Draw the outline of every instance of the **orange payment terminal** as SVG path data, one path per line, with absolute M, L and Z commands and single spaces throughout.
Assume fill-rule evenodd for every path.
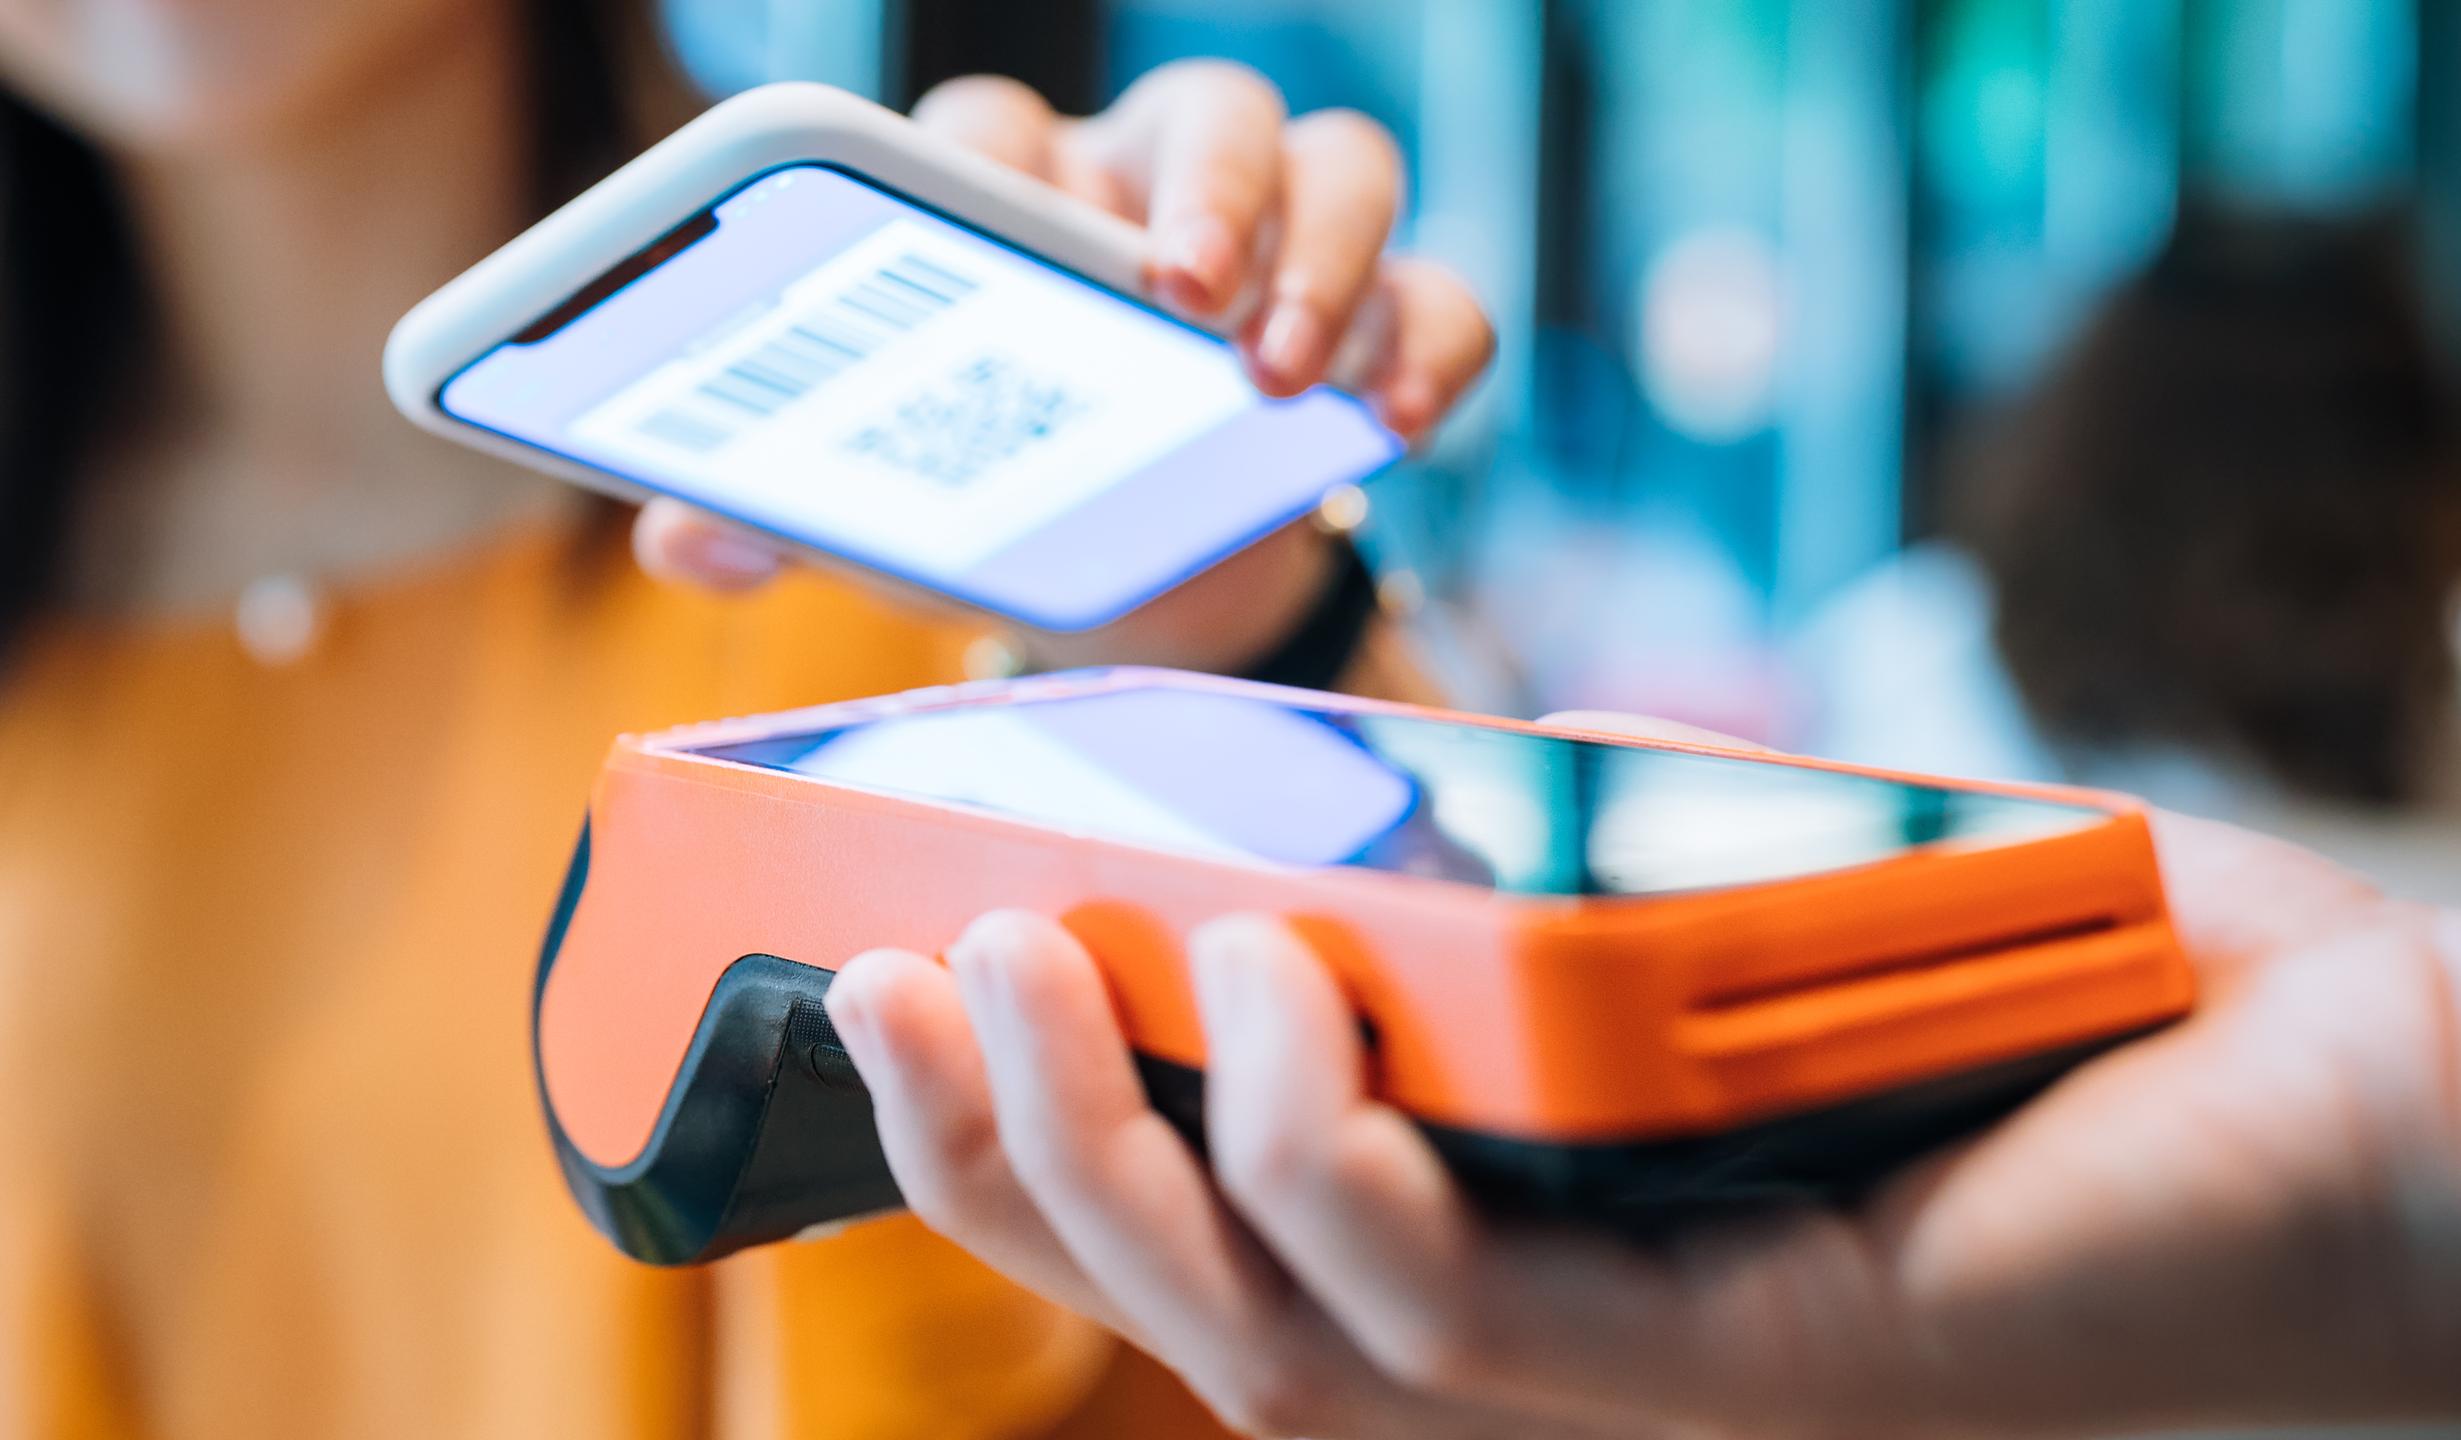
M 1775 1196 L 1837 1196 L 2018 1104 L 2087 1057 L 2184 1014 L 2193 984 L 2169 926 L 2146 817 L 2131 801 L 2074 791 L 1923 779 L 1812 761 L 1571 731 L 1173 672 L 1119 669 L 962 686 L 620 740 L 607 762 L 542 955 L 534 1021 L 539 1080 L 563 1168 L 590 1217 L 629 1254 L 658 1263 L 692 1262 L 898 1204 L 862 1087 L 821 1006 L 835 965 L 878 945 L 937 952 L 986 909 L 1021 906 L 1059 917 L 1103 967 L 1156 1107 L 1198 1140 L 1204 1052 L 1181 943 L 1191 928 L 1226 911 L 1272 911 L 1292 920 L 1341 976 L 1369 1037 L 1374 1090 L 1417 1121 L 1471 1189 L 1492 1206 L 1636 1228 Z

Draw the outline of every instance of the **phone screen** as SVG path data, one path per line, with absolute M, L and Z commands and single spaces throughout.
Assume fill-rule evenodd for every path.
M 1253 695 L 1159 684 L 921 711 L 841 728 L 707 748 L 697 753 L 877 790 L 981 807 L 1064 830 L 1180 852 L 1302 866 L 1361 866 L 1532 894 L 1640 896 L 1771 881 L 1872 863 L 1915 849 L 2009 844 L 2087 829 L 2110 818 L 2090 807 L 1904 782 L 1802 766 L 1533 735 L 1465 722 L 1324 710 Z
M 1227 343 L 837 167 L 805 163 L 769 172 L 715 203 L 677 251 L 544 337 L 526 334 L 492 348 L 444 383 L 438 404 L 458 419 L 1031 624 L 1077 630 L 1113 619 L 1309 510 L 1330 490 L 1384 468 L 1403 447 L 1356 399 L 1326 388 L 1277 402 L 1252 389 Z

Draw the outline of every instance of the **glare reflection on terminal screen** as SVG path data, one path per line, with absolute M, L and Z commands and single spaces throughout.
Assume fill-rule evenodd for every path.
M 706 748 L 700 754 L 882 791 L 984 808 L 1059 829 L 1179 852 L 1306 866 L 1345 865 L 1441 878 L 1525 894 L 1643 895 L 1767 881 L 1871 863 L 1915 847 L 2006 844 L 2089 828 L 2107 817 L 2089 807 L 1968 792 L 1784 765 L 1542 736 L 1426 718 L 1322 711 L 1246 695 L 1158 685 L 916 712 L 841 728 Z

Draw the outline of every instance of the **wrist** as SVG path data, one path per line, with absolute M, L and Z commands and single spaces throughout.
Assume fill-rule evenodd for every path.
M 1079 634 L 1032 633 L 1021 638 L 1019 648 L 1034 669 L 1060 669 L 1099 664 L 1144 664 L 1232 674 L 1242 673 L 1282 645 L 1306 621 L 1341 562 L 1343 542 L 1311 521 L 1288 526 L 1114 623 Z
M 2435 1059 L 2436 1101 L 2432 1110 L 2441 1120 L 2425 1139 L 2429 1175 L 2409 1209 L 2412 1263 L 2406 1267 L 2426 1343 L 2421 1358 L 2431 1400 L 2447 1415 L 2461 1415 L 2461 1324 L 2461 910 L 2446 909 L 2431 917 L 2428 942 L 2434 951 L 2441 1010 L 2433 1030 L 2443 1043 Z

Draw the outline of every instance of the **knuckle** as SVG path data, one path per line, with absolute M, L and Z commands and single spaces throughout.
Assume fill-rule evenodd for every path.
M 1245 1208 L 1285 1206 L 1308 1192 L 1320 1175 L 1320 1166 L 1307 1144 L 1278 1127 L 1261 1124 L 1230 1124 L 1212 1138 L 1216 1173 L 1225 1190 Z
M 1096 1159 L 1085 1146 L 1062 1136 L 1054 1125 L 1025 1123 L 1002 1135 L 1003 1154 L 1012 1174 L 1027 1192 L 1047 1203 L 1083 1208 L 1098 1205 L 1103 1197 L 1101 1188 L 1093 1178 L 1097 1171 Z
M 1261 1437 L 1296 1437 L 1324 1430 L 1332 1412 L 1333 1387 L 1319 1367 L 1293 1356 L 1287 1347 L 1276 1345 L 1237 1346 L 1231 1363 L 1202 1389 L 1207 1403 L 1229 1427 L 1245 1435 Z
M 968 926 L 964 934 L 965 943 L 1005 958 L 1037 953 L 1054 928 L 1053 923 L 1037 913 L 1019 908 L 1002 908 L 983 913 Z
M 1497 353 L 1498 337 L 1491 317 L 1467 281 L 1447 267 L 1418 258 L 1398 258 L 1390 263 L 1397 283 L 1418 293 L 1415 309 L 1421 324 L 1431 326 L 1445 341 L 1437 348 L 1448 357 L 1457 355 L 1469 379 L 1485 368 Z
M 913 108 L 916 119 L 927 120 L 953 111 L 981 109 L 1041 109 L 1045 103 L 1039 93 L 1020 80 L 1003 75 L 976 74 L 945 80 L 931 87 L 918 99 Z
M 1289 140 L 1296 147 L 1313 148 L 1319 146 L 1353 148 L 1371 151 L 1390 169 L 1398 170 L 1401 154 L 1398 142 L 1387 127 L 1362 111 L 1346 107 L 1334 107 L 1310 112 L 1295 119 L 1289 128 Z
M 969 1235 L 1006 1209 L 1002 1196 L 1014 1183 L 994 1125 L 986 1116 L 944 1124 L 932 1136 L 928 1162 L 911 1175 L 898 1177 L 905 1204 L 930 1228 L 945 1235 Z
M 1482 1372 L 1492 1352 L 1480 1341 L 1475 1325 L 1460 1314 L 1459 1307 L 1451 1307 L 1443 1313 L 1413 1315 L 1408 1322 L 1376 1334 L 1361 1336 L 1361 1344 L 1388 1376 L 1410 1390 L 1440 1394 L 1458 1393 L 1471 1385 Z
M 939 1235 L 961 1243 L 978 1234 L 981 1212 L 962 1195 L 960 1189 L 944 1171 L 931 1170 L 921 1174 L 899 1177 L 899 1192 L 905 1206 L 926 1228 Z
M 1466 278 L 1443 264 L 1420 258 L 1410 261 L 1410 270 L 1427 289 L 1433 308 L 1450 312 L 1475 324 L 1482 333 L 1490 331 L 1485 308 Z
M 1252 224 L 1256 212 L 1270 204 L 1281 183 L 1278 155 L 1270 151 L 1235 147 L 1210 153 L 1192 189 L 1193 197 L 1210 207 L 1248 215 Z
M 1240 62 L 1217 57 L 1194 57 L 1171 62 L 1157 70 L 1154 77 L 1162 83 L 1235 101 L 1266 104 L 1278 111 L 1285 105 L 1282 93 L 1275 84 L 1255 68 Z
M 1473 303 L 1471 323 L 1474 327 L 1475 337 L 1468 354 L 1468 379 L 1484 371 L 1494 360 L 1498 351 L 1498 337 L 1491 319 Z
M 1046 100 L 1022 82 L 998 76 L 971 76 L 945 82 L 926 93 L 913 109 L 913 120 L 924 128 L 1007 165 L 1038 173 L 1048 166 L 1048 150 L 1055 118 Z

